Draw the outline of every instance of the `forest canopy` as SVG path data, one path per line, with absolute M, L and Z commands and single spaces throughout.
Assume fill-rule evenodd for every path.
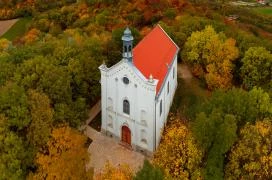
M 158 179 L 169 178 L 191 179 L 195 178 L 212 179 L 261 177 L 263 179 L 271 179 L 272 175 L 269 171 L 272 151 L 271 147 L 272 87 L 272 33 L 271 16 L 261 14 L 253 9 L 230 5 L 228 1 L 188 0 L 77 0 L 0 0 L 0 20 L 28 17 L 30 23 L 26 25 L 26 32 L 21 37 L 14 34 L 12 40 L 0 38 L 0 171 L 3 179 L 18 179 L 48 177 L 54 172 L 61 177 L 74 177 L 68 169 L 77 168 L 77 176 L 90 179 L 92 171 L 85 172 L 85 165 L 89 159 L 85 145 L 86 139 L 77 129 L 86 121 L 88 109 L 100 98 L 100 74 L 98 68 L 103 62 L 109 67 L 121 60 L 121 38 L 124 28 L 129 26 L 135 39 L 134 46 L 157 24 L 160 24 L 181 49 L 178 59 L 179 63 L 187 64 L 208 95 L 202 99 L 196 96 L 178 96 L 186 91 L 185 86 L 178 88 L 173 105 L 176 109 L 183 108 L 187 111 L 176 111 L 172 109 L 174 116 L 169 117 L 169 122 L 165 129 L 160 146 L 151 164 L 146 161 L 143 167 L 134 177 L 128 167 L 115 168 L 110 165 L 106 166 L 102 177 L 112 177 L 118 173 L 128 179 L 145 177 Z M 236 15 L 240 18 L 236 21 L 227 20 L 230 15 Z M 59 165 L 67 168 L 63 174 L 57 170 Z M 60 160 L 56 162 L 52 156 L 57 156 Z M 189 101 L 190 106 L 186 107 L 185 100 Z M 261 147 L 263 151 L 257 151 L 256 147 Z M 59 144 L 62 148 L 56 153 Z

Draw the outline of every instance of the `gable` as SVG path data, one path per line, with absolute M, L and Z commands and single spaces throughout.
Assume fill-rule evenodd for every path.
M 156 89 L 157 95 L 162 87 L 164 80 L 166 77 L 170 67 L 175 57 L 179 50 L 178 46 L 175 44 L 162 28 L 158 25 L 133 49 L 133 62 L 137 69 L 144 75 L 147 80 L 151 74 L 158 82 Z
M 152 82 L 148 81 L 138 69 L 131 63 L 124 59 L 109 68 L 107 68 L 104 64 L 99 67 L 99 68 L 101 71 L 102 75 L 106 76 L 108 78 L 113 80 L 117 78 L 120 79 L 125 76 L 127 76 L 131 79 L 132 78 L 135 85 L 139 86 L 149 91 L 155 91 L 156 86 L 158 82 L 157 80 L 153 80 Z

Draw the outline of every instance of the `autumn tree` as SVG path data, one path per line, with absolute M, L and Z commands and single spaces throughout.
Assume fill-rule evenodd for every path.
M 27 44 L 33 43 L 34 42 L 38 40 L 41 33 L 38 29 L 32 28 L 34 29 L 32 29 L 29 31 L 27 33 L 23 38 L 23 41 Z
M 106 162 L 102 171 L 102 172 L 96 175 L 95 179 L 100 180 L 109 180 L 107 179 L 114 180 L 131 180 L 133 178 L 133 174 L 131 168 L 126 164 L 122 164 L 117 167 L 114 166 L 108 162 Z
M 201 176 L 201 172 L 200 165 L 202 157 L 202 152 L 196 144 L 194 139 L 191 133 L 187 127 L 179 120 L 172 120 L 171 124 L 167 126 L 163 135 L 162 140 L 160 144 L 158 149 L 154 155 L 154 159 L 153 160 L 154 164 L 164 170 L 166 176 L 179 179 L 184 179 L 197 178 Z
M 243 66 L 242 64 L 241 70 L 241 74 L 243 81 L 244 86 L 250 89 L 254 86 L 258 86 L 270 88 L 272 87 L 272 80 L 271 82 L 272 74 L 272 55 L 269 51 L 262 47 L 251 47 L 246 51 L 245 55 L 242 60 Z
M 27 137 L 29 141 L 37 150 L 42 150 L 39 148 L 45 147 L 50 137 L 53 123 L 53 111 L 51 107 L 50 106 L 50 101 L 48 97 L 43 93 L 40 93 L 34 90 L 29 90 L 28 93 L 28 103 L 30 108 L 31 120 L 29 127 L 28 125 L 27 133 Z
M 0 40 L 0 52 L 5 51 L 7 51 L 11 46 L 12 48 L 12 43 L 6 39 L 2 38 Z
M 185 62 L 191 64 L 198 75 L 204 77 L 210 89 L 223 88 L 230 88 L 232 83 L 233 62 L 238 56 L 238 49 L 235 45 L 235 40 L 230 38 L 228 40 L 223 33 L 217 34 L 211 26 L 207 26 L 203 31 L 199 31 L 195 32 L 190 36 L 185 44 L 183 52 Z
M 272 163 L 271 165 L 272 159 L 272 123 L 271 119 L 266 119 L 262 121 L 258 121 L 254 124 L 248 123 L 245 127 L 241 129 L 240 133 L 240 137 L 236 145 L 232 148 L 228 158 L 229 161 L 226 166 L 225 171 L 225 175 L 226 179 L 272 179 Z
M 37 172 L 29 176 L 29 179 L 87 179 L 91 179 L 92 173 L 90 170 L 86 171 L 86 165 L 89 161 L 89 155 L 85 144 L 87 139 L 81 134 L 75 130 L 65 125 L 58 128 L 54 128 L 51 135 L 53 137 L 47 142 L 48 152 L 46 153 L 38 153 L 36 158 L 36 162 L 38 166 Z

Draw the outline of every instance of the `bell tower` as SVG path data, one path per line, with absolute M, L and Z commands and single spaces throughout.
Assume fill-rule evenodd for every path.
M 123 37 L 122 35 L 123 47 L 123 51 L 122 55 L 124 59 L 126 59 L 131 62 L 132 62 L 133 52 L 132 54 L 133 44 L 133 39 L 134 39 L 131 33 L 131 30 L 127 27 L 124 32 Z

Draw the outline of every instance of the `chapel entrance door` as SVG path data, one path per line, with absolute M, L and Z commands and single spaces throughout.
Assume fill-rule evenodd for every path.
M 122 126 L 122 142 L 126 142 L 124 143 L 131 145 L 131 133 L 130 129 L 126 126 Z

